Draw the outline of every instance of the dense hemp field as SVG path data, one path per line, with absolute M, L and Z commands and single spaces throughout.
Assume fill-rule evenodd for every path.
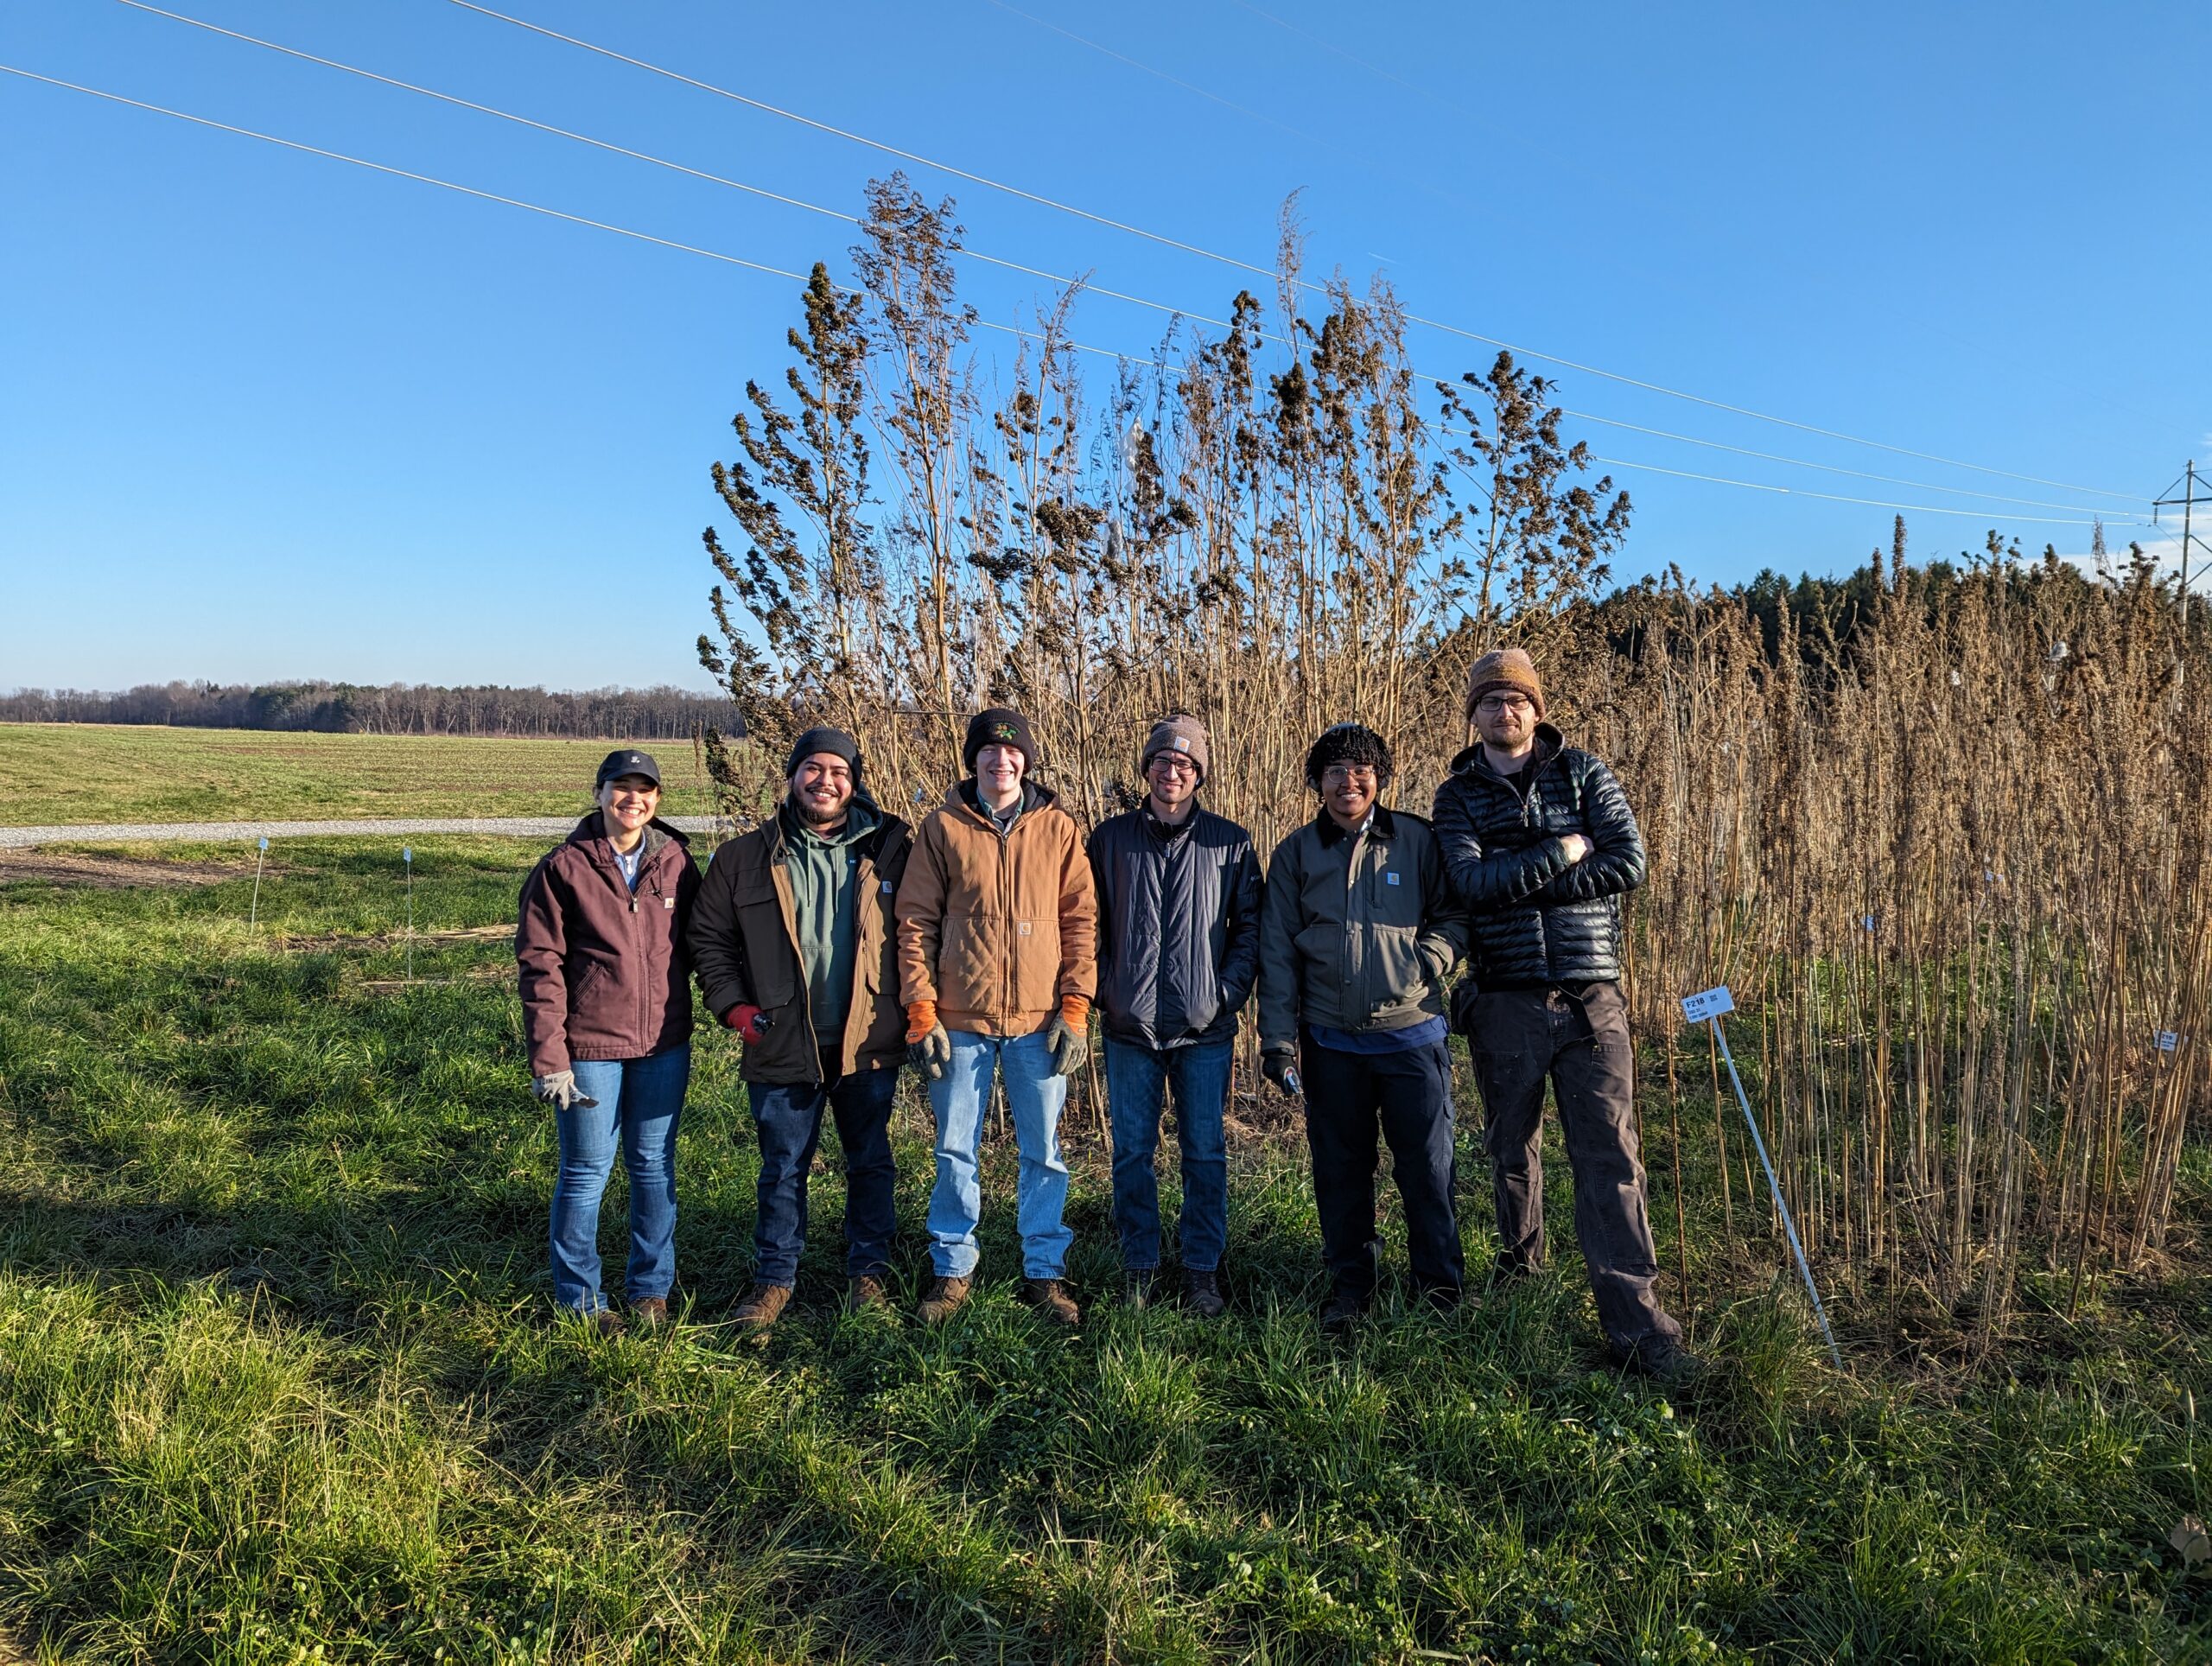
M 1170 709 L 1199 713 L 1213 734 L 1208 803 L 1252 829 L 1262 852 L 1313 811 L 1301 760 L 1324 726 L 1362 720 L 1395 747 L 1397 804 L 1422 811 L 1471 734 L 1462 698 L 1471 660 L 1504 640 L 1532 651 L 1563 733 L 1616 766 L 1650 845 L 1649 883 L 1629 900 L 1626 995 L 1669 1092 L 1651 1110 L 1675 1129 L 1693 1087 L 1719 1095 L 1718 1050 L 1675 1025 L 1679 998 L 1722 982 L 1737 991 L 1762 1115 L 1806 1243 L 1849 1293 L 1893 1306 L 1922 1295 L 1970 1319 L 1981 1347 L 2005 1329 L 2030 1269 L 2063 1275 L 2069 1315 L 2093 1272 L 2147 1267 L 2171 1249 L 2179 1165 L 2212 1114 L 2212 620 L 2136 551 L 2031 557 L 1993 532 L 1957 562 L 1909 562 L 1905 522 L 1850 580 L 1712 589 L 1673 573 L 1607 591 L 1632 506 L 1567 429 L 1560 389 L 1504 353 L 1450 380 L 1414 362 L 1405 312 L 1387 283 L 1308 278 L 1294 206 L 1284 213 L 1273 304 L 1242 290 L 1207 328 L 1171 327 L 1151 360 L 1101 369 L 1074 325 L 1079 284 L 1042 308 L 1012 366 L 992 376 L 969 346 L 978 321 L 957 293 L 960 226 L 898 176 L 870 185 L 849 285 L 814 267 L 780 379 L 748 382 L 713 480 L 728 524 L 706 530 L 714 627 L 697 645 L 759 741 L 705 747 L 727 812 L 764 814 L 794 726 L 832 721 L 859 734 L 888 803 L 928 807 L 956 774 L 965 715 L 995 702 L 1027 711 L 1068 805 L 1085 823 L 1136 801 L 1138 740 Z M 1746 1140 L 1707 1104 L 1723 1223 L 1732 1237 L 1770 1218 Z M 1686 1278 L 1696 1283 L 1694 1235 L 1678 1230 Z
M 2083 1278 L 2028 1257 L 2000 1338 L 1916 1282 L 1836 1304 L 1848 1375 L 1827 1370 L 1764 1213 L 1738 1186 L 1728 1226 L 1708 1084 L 1682 1067 L 1679 1143 L 1662 1073 L 1644 1084 L 1662 1248 L 1686 1224 L 1694 1283 L 1666 1291 L 1714 1369 L 1671 1397 L 1606 1369 L 1559 1186 L 1553 1269 L 1446 1319 L 1395 1300 L 1345 1345 L 1318 1337 L 1319 1247 L 1298 1143 L 1261 1128 L 1237 1141 L 1227 1263 L 1233 1311 L 1219 1326 L 1096 1302 L 1078 1335 L 1047 1332 L 1014 1300 L 1009 1148 L 994 1143 L 983 1297 L 942 1332 L 838 1315 L 837 1164 L 824 1161 L 798 1311 L 758 1346 L 716 1324 L 747 1279 L 754 1154 L 728 1038 L 702 1033 L 683 1142 L 679 1253 L 689 1316 L 664 1337 L 601 1342 L 552 1319 L 542 1263 L 553 1134 L 527 1092 L 508 946 L 500 935 L 532 849 L 516 841 L 417 842 L 416 983 L 405 982 L 397 855 L 382 840 L 293 843 L 250 932 L 246 875 L 211 847 L 129 851 L 195 882 L 113 887 L 0 879 L 0 1617 L 24 1655 L 50 1660 L 358 1660 L 2173 1661 L 2212 1657 L 2212 1584 L 2168 1540 L 2204 1504 L 2195 1391 L 2212 1380 L 2212 1312 L 2202 1251 L 2212 1176 L 2201 1141 L 2182 1149 L 2163 1253 Z M 1112 1288 L 1107 1154 L 1072 1116 L 1077 1285 Z M 901 1276 L 918 1283 L 928 1151 L 918 1103 L 899 1110 Z M 1493 1249 L 1470 1117 L 1463 1119 L 1464 1229 L 1477 1273 Z M 1733 1033 L 1762 1092 L 1752 1017 Z M 1815 1250 L 1825 1279 L 1847 1270 L 1834 1240 Z

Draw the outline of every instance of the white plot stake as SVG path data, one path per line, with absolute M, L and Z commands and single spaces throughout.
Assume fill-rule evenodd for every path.
M 263 866 L 269 843 L 268 838 L 264 835 L 258 840 L 256 872 L 250 907 L 250 931 L 257 925 L 257 895 L 262 876 Z
M 1734 1010 L 1732 996 L 1725 985 L 1684 998 L 1681 1003 L 1686 1018 L 1692 1023 L 1707 1022 L 1714 1036 L 1770 1186 L 1789 1246 L 1798 1267 L 1822 1334 L 1837 1370 L 1843 1370 L 1843 1362 L 1758 1127 L 1735 1065 L 1719 1017 Z
M 406 877 L 407 930 L 405 976 L 411 982 L 412 972 L 412 950 L 414 936 L 414 922 L 412 905 L 412 847 L 403 846 L 403 859 Z

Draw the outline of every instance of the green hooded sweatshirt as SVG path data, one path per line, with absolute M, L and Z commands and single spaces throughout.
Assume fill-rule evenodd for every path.
M 808 987 L 810 1020 L 818 1042 L 827 1045 L 841 1034 L 849 1011 L 855 976 L 857 938 L 855 874 L 859 861 L 857 847 L 880 823 L 880 813 L 862 795 L 855 794 L 842 827 L 826 835 L 817 832 L 786 805 L 781 814 L 787 843 L 799 953 Z

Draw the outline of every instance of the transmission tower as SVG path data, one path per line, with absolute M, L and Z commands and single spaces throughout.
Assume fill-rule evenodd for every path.
M 2184 621 L 2189 616 L 2189 581 L 2191 543 L 2195 543 L 2212 556 L 2212 546 L 2193 534 L 2193 508 L 2196 486 L 2201 484 L 2208 485 L 2208 507 L 2212 507 L 2212 481 L 2198 481 L 2193 462 L 2190 459 L 2183 473 L 2159 499 L 2153 500 L 2155 525 L 2158 509 L 2168 506 L 2180 506 L 2184 510 L 2180 549 L 2180 595 Z M 2181 496 L 2172 495 L 2176 486 L 2183 488 Z

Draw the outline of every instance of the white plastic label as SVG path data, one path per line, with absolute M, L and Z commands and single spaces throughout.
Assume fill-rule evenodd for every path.
M 258 849 L 264 852 L 269 847 L 269 839 L 264 836 L 258 839 Z
M 1710 1021 L 1735 1010 L 1731 990 L 1723 985 L 1683 998 L 1681 1003 L 1687 1021 L 1694 1024 Z
M 403 861 L 407 863 L 411 864 L 412 857 L 411 847 L 403 847 Z
M 2179 1038 L 2177 1032 L 2168 1030 L 2158 1032 L 2156 1038 L 2156 1044 L 2158 1051 L 2170 1053 L 2177 1051 Z

